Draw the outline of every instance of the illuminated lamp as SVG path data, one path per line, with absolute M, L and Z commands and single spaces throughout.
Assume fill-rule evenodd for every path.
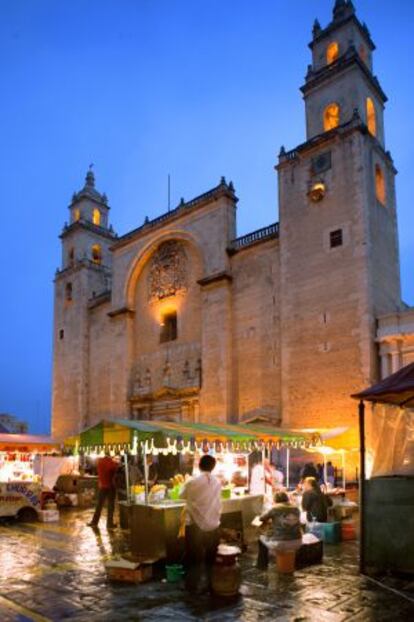
M 317 182 L 312 185 L 312 186 L 308 194 L 309 197 L 311 201 L 316 203 L 322 201 L 324 197 L 326 192 L 326 188 L 324 183 L 322 182 Z

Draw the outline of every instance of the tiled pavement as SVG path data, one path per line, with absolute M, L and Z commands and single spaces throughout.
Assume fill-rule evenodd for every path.
M 126 534 L 119 530 L 109 534 L 104 527 L 99 534 L 85 526 L 91 512 L 72 511 L 62 514 L 60 524 L 39 524 L 25 525 L 14 523 L 0 523 L 0 622 L 59 621 L 67 620 L 116 622 L 141 620 L 187 622 L 201 620 L 212 622 L 276 620 L 283 622 L 377 622 L 388 621 L 393 622 L 414 620 L 414 595 L 407 593 L 412 601 L 390 592 L 359 576 L 357 570 L 357 550 L 355 542 L 334 546 L 325 546 L 325 564 L 297 572 L 292 576 L 279 576 L 273 566 L 266 572 L 260 572 L 254 566 L 254 549 L 242 556 L 243 577 L 242 594 L 238 600 L 230 603 L 216 602 L 207 597 L 189 597 L 181 586 L 171 585 L 159 579 L 136 586 L 108 583 L 105 577 L 104 560 L 126 549 Z

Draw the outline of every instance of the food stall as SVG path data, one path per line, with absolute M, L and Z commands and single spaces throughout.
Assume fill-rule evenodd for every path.
M 376 574 L 393 572 L 414 575 L 414 362 L 369 388 L 352 396 L 359 400 L 360 450 L 360 495 L 361 503 L 360 526 L 360 572 Z
M 206 452 L 215 456 L 218 462 L 215 473 L 222 481 L 222 527 L 239 535 L 240 540 L 246 539 L 253 518 L 262 511 L 263 503 L 263 493 L 249 494 L 248 487 L 249 477 L 247 455 L 254 451 L 265 457 L 273 446 L 287 449 L 317 445 L 320 441 L 318 435 L 261 426 L 221 424 L 217 425 L 159 421 L 134 421 L 118 419 L 104 420 L 80 434 L 78 440 L 79 452 L 98 457 L 107 449 L 113 454 L 120 453 L 127 464 L 129 455 L 142 455 L 145 485 L 128 487 L 128 500 L 121 503 L 121 513 L 127 513 L 131 536 L 131 549 L 133 553 L 153 558 L 166 557 L 171 560 L 179 556 L 177 535 L 182 524 L 185 502 L 179 499 L 180 478 L 174 480 L 168 495 L 166 484 L 149 487 L 148 456 L 170 455 L 193 456 L 193 474 L 197 474 L 198 458 Z
M 22 520 L 33 520 L 37 518 L 42 505 L 43 495 L 45 490 L 41 474 L 35 472 L 35 462 L 37 456 L 44 456 L 58 452 L 60 447 L 48 437 L 23 434 L 0 434 L 0 517 L 17 517 Z

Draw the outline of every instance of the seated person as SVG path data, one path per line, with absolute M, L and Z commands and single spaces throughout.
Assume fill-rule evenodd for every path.
M 314 477 L 306 477 L 303 483 L 302 510 L 306 513 L 307 521 L 311 522 L 315 521 L 320 522 L 327 522 L 328 514 L 328 508 L 332 502 L 327 496 L 323 494 L 317 481 Z
M 260 569 L 267 569 L 269 558 L 269 551 L 274 552 L 278 550 L 291 551 L 297 550 L 302 545 L 302 533 L 300 523 L 300 512 L 298 508 L 290 502 L 286 493 L 280 492 L 275 495 L 275 505 L 260 517 L 260 521 L 264 523 L 270 520 L 272 521 L 272 528 L 269 534 L 260 536 L 258 544 L 259 548 L 257 566 Z

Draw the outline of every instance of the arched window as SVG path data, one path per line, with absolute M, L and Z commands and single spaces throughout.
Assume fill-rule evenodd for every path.
M 169 313 L 164 313 L 161 320 L 160 343 L 163 343 L 175 340 L 177 339 L 177 311 L 170 311 Z
M 102 261 L 102 250 L 100 245 L 95 243 L 92 247 L 92 261 L 96 264 L 100 265 Z
M 68 256 L 68 261 L 70 266 L 72 266 L 74 263 L 74 249 L 73 247 L 69 249 Z
M 73 292 L 72 283 L 68 282 L 65 287 L 65 295 L 66 301 L 72 301 L 72 294 Z
M 93 223 L 98 226 L 99 226 L 101 222 L 101 214 L 99 210 L 100 209 L 95 208 L 93 211 L 93 217 L 92 215 Z
M 75 223 L 76 222 L 80 220 L 80 210 L 79 208 L 75 208 L 73 214 L 73 218 Z
M 331 42 L 328 46 L 326 52 L 326 56 L 327 64 L 329 65 L 336 61 L 338 59 L 339 55 L 339 46 L 337 42 Z
M 340 121 L 340 106 L 336 103 L 331 103 L 326 107 L 324 111 L 323 117 L 324 131 L 328 131 L 335 128 L 339 125 Z
M 377 133 L 376 114 L 375 106 L 373 101 L 369 96 L 366 101 L 366 106 L 367 124 L 369 132 L 375 137 Z
M 385 179 L 383 171 L 377 163 L 375 166 L 375 184 L 376 198 L 381 204 L 385 206 L 386 202 L 386 188 Z

